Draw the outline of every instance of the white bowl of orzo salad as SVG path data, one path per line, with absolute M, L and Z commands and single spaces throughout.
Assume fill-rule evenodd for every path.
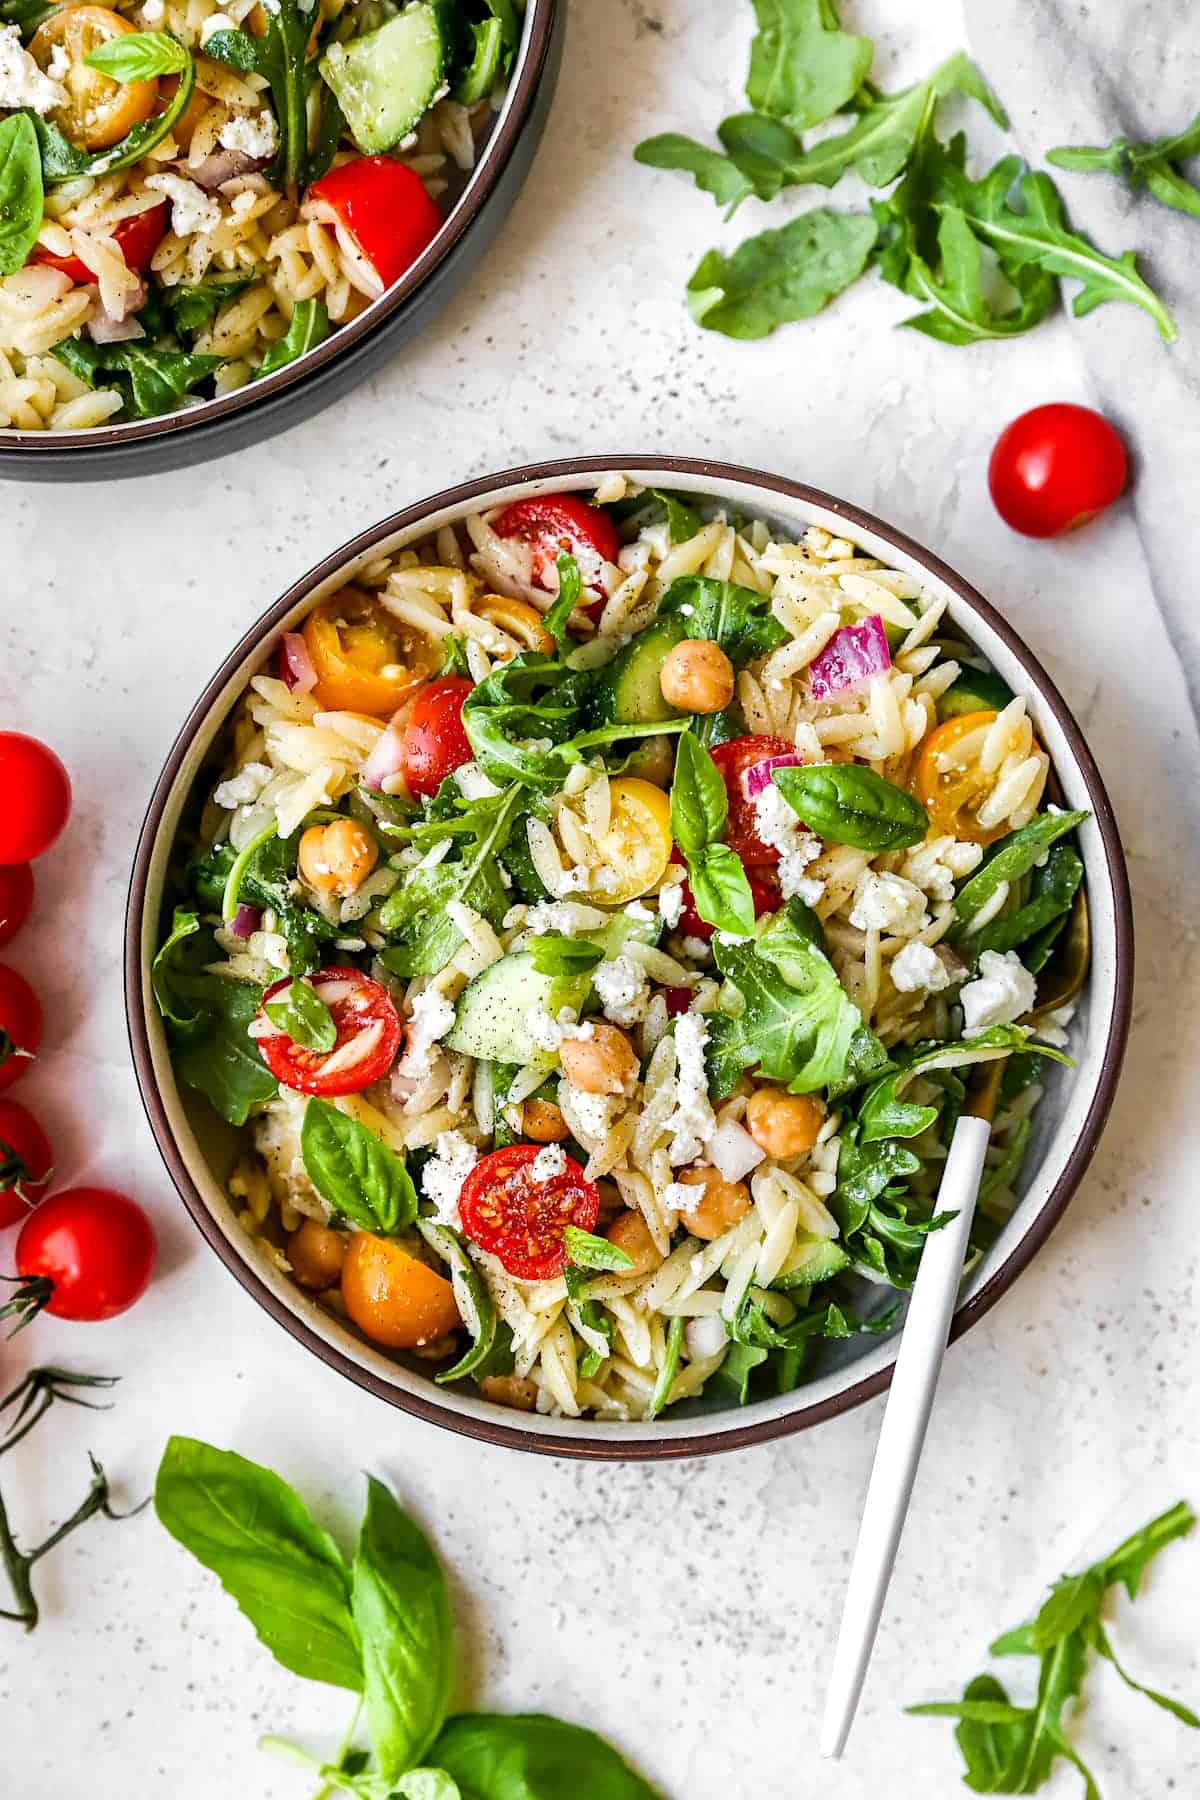
M 1111 808 L 1080 733 L 1045 673 L 994 610 L 937 559 L 867 515 L 798 484 L 712 463 L 625 458 L 554 465 L 476 481 L 384 521 L 312 572 L 262 618 L 217 675 L 186 724 L 155 792 L 135 865 L 127 947 L 128 1010 L 142 1094 L 173 1179 L 208 1240 L 260 1302 L 323 1359 L 396 1405 L 477 1436 L 559 1454 L 639 1456 L 704 1452 L 797 1429 L 867 1397 L 888 1380 L 894 1329 L 929 1229 L 948 1132 L 982 1076 L 1002 1063 L 987 1175 L 956 1322 L 961 1332 L 1014 1280 L 1056 1223 L 1093 1150 L 1117 1082 L 1133 964 L 1128 892 Z M 1038 1010 L 1077 931 L 1084 893 L 1092 936 L 1086 979 L 1069 1007 Z

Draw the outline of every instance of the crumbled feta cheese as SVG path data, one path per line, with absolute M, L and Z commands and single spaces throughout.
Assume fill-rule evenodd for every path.
M 659 915 L 668 930 L 672 930 L 678 925 L 683 909 L 683 874 L 681 869 L 675 877 L 669 872 L 658 894 L 658 907 Z
M 435 1221 L 456 1230 L 461 1229 L 459 1198 L 464 1181 L 479 1160 L 478 1152 L 459 1130 L 447 1130 L 438 1135 L 434 1154 L 425 1164 L 420 1178 L 425 1195 L 435 1205 Z
M 1002 953 L 983 951 L 979 959 L 977 978 L 963 987 L 960 997 L 964 1014 L 964 1035 L 1015 1021 L 1031 1009 L 1035 1002 L 1036 986 L 1034 976 L 1027 971 L 1015 951 Z
M 594 1142 L 604 1139 L 610 1127 L 619 1101 L 617 1096 L 590 1093 L 565 1080 L 559 1083 L 559 1103 L 574 1134 Z
M 624 916 L 636 923 L 653 925 L 655 918 L 654 914 L 641 900 L 636 900 L 623 907 Z
M 416 995 L 412 1002 L 411 1018 L 407 1026 L 404 1053 L 397 1066 L 397 1072 L 406 1077 L 420 1080 L 429 1073 L 433 1063 L 434 1046 L 454 1024 L 455 1008 L 444 996 L 434 990 L 428 989 Z
M 719 1314 L 711 1314 L 689 1320 L 684 1330 L 684 1340 L 688 1357 L 692 1361 L 703 1361 L 719 1355 L 726 1346 L 727 1334 L 725 1323 Z
M 565 1005 L 554 1018 L 543 1004 L 539 1004 L 527 1010 L 524 1025 L 538 1048 L 548 1053 L 556 1053 L 565 1039 L 589 1039 L 595 1035 L 595 1025 L 590 1021 L 577 1025 L 575 1010 Z
M 891 962 L 891 978 L 896 991 L 908 993 L 921 991 L 940 992 L 950 985 L 950 974 L 944 963 L 933 948 L 920 942 L 913 942 L 905 945 Z
M 579 936 L 604 926 L 609 916 L 579 902 L 565 901 L 541 901 L 525 910 L 520 921 L 510 915 L 505 920 L 505 927 L 522 922 L 528 930 L 536 934 L 548 933 L 569 936 Z
M 753 803 L 758 834 L 764 844 L 780 852 L 779 877 L 784 898 L 800 897 L 805 904 L 814 905 L 824 892 L 824 885 L 813 881 L 804 874 L 808 866 L 822 854 L 822 841 L 804 826 L 775 785 L 771 783 L 756 795 Z
M 164 0 L 145 0 L 142 9 L 142 18 L 145 23 L 151 25 L 156 24 L 163 19 L 165 12 Z
M 606 1018 L 624 1028 L 633 1027 L 645 1019 L 650 998 L 650 985 L 644 968 L 632 958 L 622 954 L 597 966 L 592 975 L 593 984 Z
M 268 766 L 259 762 L 249 762 L 226 781 L 221 783 L 214 789 L 213 798 L 216 805 L 227 810 L 233 810 L 240 806 L 253 804 L 272 777 L 272 772 Z
M 256 160 L 268 159 L 274 155 L 278 145 L 278 131 L 275 119 L 270 110 L 265 107 L 256 112 L 234 112 L 221 126 L 217 141 L 229 150 L 239 151 Z
M 911 882 L 891 873 L 880 874 L 868 869 L 860 878 L 856 889 L 854 905 L 850 915 L 850 924 L 860 930 L 875 929 L 895 935 L 909 937 L 916 935 L 930 924 L 923 892 Z
M 43 71 L 34 58 L 23 46 L 18 25 L 13 24 L 0 27 L 0 108 L 27 108 L 43 115 L 67 104 L 68 94 L 59 81 Z
M 470 800 L 494 797 L 502 791 L 493 783 L 476 762 L 472 761 L 465 764 L 454 771 L 454 780 L 464 798 Z
M 1053 1047 L 1065 1048 L 1069 1041 L 1067 1029 L 1073 1019 L 1076 1009 L 1075 1003 L 1071 1002 L 1050 1012 L 1042 1019 L 1034 1030 L 1035 1038 Z
M 147 176 L 144 184 L 147 189 L 161 193 L 170 198 L 172 205 L 171 229 L 179 237 L 212 232 L 221 222 L 220 205 L 196 183 L 172 172 Z
M 953 898 L 957 881 L 974 871 L 983 859 L 983 847 L 970 841 L 957 841 L 948 835 L 929 839 L 912 849 L 901 866 L 901 875 L 918 885 L 936 902 L 949 903 Z
M 688 936 L 683 939 L 682 950 L 689 960 L 699 963 L 706 963 L 710 958 L 711 952 L 709 943 L 705 939 L 694 936 Z
M 566 1171 L 567 1157 L 560 1143 L 552 1143 L 544 1146 L 539 1150 L 529 1167 L 530 1176 L 535 1180 L 550 1180 L 562 1175 Z
M 662 1198 L 663 1205 L 668 1210 L 682 1212 L 688 1209 L 694 1203 L 696 1196 L 695 1186 L 680 1182 L 670 1182 L 664 1188 Z
M 63 82 L 71 68 L 71 57 L 64 43 L 56 42 L 51 47 L 51 53 L 49 62 L 46 72 L 52 81 Z
M 708 1095 L 708 1083 L 704 1052 L 708 1037 L 708 1028 L 703 1015 L 689 1012 L 677 1018 L 674 1036 L 677 1059 L 675 1107 L 665 1127 L 674 1134 L 668 1150 L 669 1161 L 673 1167 L 693 1161 L 715 1131 L 716 1123 Z

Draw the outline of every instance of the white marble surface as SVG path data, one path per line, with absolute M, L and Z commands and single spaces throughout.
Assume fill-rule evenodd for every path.
M 1144 544 L 1129 506 L 1059 546 L 1019 541 L 993 515 L 984 486 L 985 457 L 1001 424 L 1027 404 L 1090 396 L 1087 336 L 1060 318 L 1017 346 L 952 351 L 889 328 L 901 305 L 891 290 L 866 284 L 819 321 L 747 347 L 694 331 L 680 302 L 683 279 L 716 232 L 711 201 L 629 162 L 632 144 L 668 124 L 699 131 L 732 105 L 749 9 L 719 0 L 572 0 L 567 68 L 541 160 L 488 266 L 437 327 L 351 402 L 237 459 L 132 485 L 0 489 L 5 565 L 0 691 L 3 720 L 46 736 L 71 765 L 77 802 L 69 835 L 40 867 L 37 919 L 8 955 L 35 980 L 48 1006 L 47 1054 L 19 1090 L 52 1129 L 63 1177 L 125 1185 L 152 1209 L 164 1244 L 159 1279 L 137 1311 L 101 1329 L 42 1324 L 1 1352 L 6 1384 L 31 1355 L 125 1375 L 116 1410 L 86 1421 L 64 1412 L 4 1466 L 5 1493 L 26 1536 L 74 1502 L 93 1446 L 128 1500 L 143 1495 L 168 1432 L 192 1432 L 279 1465 L 334 1519 L 349 1516 L 365 1464 L 390 1476 L 433 1533 L 452 1573 L 464 1703 L 554 1710 L 605 1730 L 675 1799 L 953 1795 L 962 1791 L 948 1726 L 903 1718 L 902 1703 L 950 1694 L 983 1664 L 989 1636 L 1024 1615 L 1048 1580 L 1184 1492 L 1200 1501 L 1195 1186 L 1198 1038 L 1194 1015 L 1197 727 L 1147 570 L 1166 548 Z M 798 476 L 874 508 L 937 548 L 1000 604 L 1052 669 L 1090 733 L 1123 823 L 1137 902 L 1140 980 L 1126 1076 L 1102 1151 L 1062 1227 L 1018 1286 L 951 1355 L 861 1719 L 844 1764 L 823 1768 L 814 1753 L 823 1681 L 881 1402 L 799 1438 L 736 1457 L 656 1469 L 571 1466 L 468 1445 L 380 1407 L 307 1358 L 235 1287 L 191 1229 L 162 1172 L 141 1113 L 126 1050 L 119 968 L 124 889 L 142 807 L 178 723 L 237 632 L 316 557 L 383 513 L 457 478 L 545 454 L 626 448 L 718 454 Z M 18 1800 L 208 1800 L 303 1794 L 300 1778 L 255 1752 L 257 1732 L 277 1727 L 329 1746 L 340 1729 L 344 1698 L 278 1672 L 223 1595 L 146 1517 L 90 1527 L 42 1570 L 45 1622 L 30 1640 L 0 1625 L 5 1791 Z M 1109 1800 L 1161 1800 L 1197 1792 L 1197 1739 L 1099 1676 L 1083 1739 Z M 1172 1550 L 1137 1609 L 1120 1608 L 1118 1638 L 1143 1675 L 1196 1700 L 1200 1545 Z M 904 78 L 962 39 L 957 5 L 878 0 L 846 11 L 880 36 L 887 73 Z M 1139 385 L 1162 365 L 1149 322 L 1133 319 L 1125 379 Z M 1135 446 L 1147 480 L 1173 449 L 1175 421 L 1163 416 Z M 1078 1778 L 1059 1775 L 1051 1796 L 1076 1794 Z M 759 224 L 754 204 L 728 235 Z M 1159 269 L 1182 289 L 1188 266 Z

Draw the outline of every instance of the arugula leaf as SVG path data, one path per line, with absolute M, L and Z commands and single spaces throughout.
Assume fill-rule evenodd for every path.
M 434 1381 L 443 1385 L 471 1376 L 478 1379 L 490 1368 L 497 1345 L 499 1321 L 489 1290 L 458 1235 L 451 1229 L 428 1219 L 418 1219 L 416 1228 L 432 1250 L 448 1264 L 457 1305 L 464 1324 L 472 1339 L 471 1345 L 453 1365 L 438 1372 Z
M 244 1125 L 253 1106 L 276 1096 L 277 1085 L 247 1033 L 262 1000 L 262 990 L 254 984 L 227 979 L 208 971 L 207 965 L 222 960 L 210 930 L 201 927 L 199 916 L 188 908 L 175 909 L 171 930 L 155 957 L 151 972 L 152 989 L 171 1041 L 173 1062 L 179 1079 L 205 1095 L 218 1113 L 232 1125 Z
M 324 1054 L 332 1051 L 336 1043 L 337 1030 L 331 1011 L 309 983 L 301 979 L 294 979 L 276 998 L 267 1002 L 263 1009 L 269 1019 L 295 1041 L 308 1050 Z
M 810 830 L 827 840 L 874 852 L 897 850 L 917 844 L 926 836 L 929 823 L 925 809 L 915 797 L 863 765 L 830 763 L 774 769 L 771 778 L 787 802 Z
M 563 1240 L 568 1262 L 575 1267 L 620 1272 L 633 1267 L 633 1259 L 616 1243 L 569 1224 L 564 1231 Z
M 813 316 L 862 274 L 879 233 L 874 217 L 818 207 L 801 215 L 784 227 L 747 239 L 728 257 L 716 249 L 706 253 L 687 284 L 688 303 L 695 323 L 737 339 L 752 340 L 768 336 L 780 325 Z
M 323 1099 L 309 1098 L 301 1129 L 301 1152 L 309 1180 L 334 1211 L 360 1229 L 389 1236 L 405 1231 L 414 1221 L 418 1211 L 417 1193 L 404 1161 L 373 1132 Z
M 543 618 L 544 629 L 554 638 L 560 655 L 564 655 L 570 646 L 568 623 L 580 600 L 582 589 L 582 577 L 576 557 L 560 551 L 556 558 L 558 589 L 557 596 Z
M 330 323 L 325 303 L 318 298 L 297 301 L 286 334 L 266 351 L 256 373 L 256 378 L 267 376 L 297 359 L 319 344 L 329 335 Z
M 658 616 L 680 618 L 687 637 L 716 642 L 738 671 L 786 641 L 787 630 L 772 616 L 770 597 L 737 584 L 708 577 L 684 576 L 673 581 L 659 600 Z
M 634 148 L 634 160 L 642 165 L 665 170 L 677 170 L 691 174 L 698 189 L 712 195 L 722 207 L 727 208 L 726 217 L 731 217 L 744 200 L 760 192 L 757 184 L 729 157 L 682 134 L 666 133 L 644 140 Z
M 1057 921 L 1064 923 L 1083 879 L 1083 865 L 1072 845 L 1058 842 L 1050 851 L 1043 866 L 1034 868 L 1029 899 L 1015 911 L 997 917 L 967 941 L 975 961 L 986 950 L 1005 952 L 1024 945 Z
M 525 946 L 532 955 L 534 968 L 538 973 L 553 976 L 587 974 L 604 960 L 604 952 L 593 943 L 583 940 L 570 939 L 556 934 L 549 934 L 532 938 Z
M 981 243 L 961 210 L 946 205 L 938 218 L 936 259 L 931 263 L 919 253 L 910 235 L 901 239 L 897 249 L 879 261 L 882 274 L 911 298 L 927 303 L 929 310 L 903 319 L 900 324 L 949 345 L 960 345 L 1019 336 L 1039 325 L 1057 305 L 1057 285 L 1051 276 L 1034 267 L 1013 271 L 1009 282 L 1014 298 L 1006 310 L 998 310 Z
M 649 1419 L 656 1418 L 669 1402 L 679 1368 L 686 1320 L 681 1316 L 675 1316 L 669 1322 L 663 1363 L 658 1375 L 645 1415 Z
M 770 1353 L 764 1348 L 733 1342 L 730 1347 L 721 1365 L 710 1379 L 707 1389 L 722 1388 L 730 1390 L 735 1403 L 740 1406 L 748 1404 L 750 1396 L 750 1382 L 755 1370 L 768 1362 Z
M 1058 840 L 1069 833 L 1090 816 L 1086 811 L 1040 813 L 1026 825 L 1007 835 L 991 848 L 984 861 L 956 892 L 954 904 L 959 923 L 951 935 L 959 939 L 970 922 L 994 897 L 1002 882 L 1012 884 L 1028 874 Z
M 307 109 L 308 94 L 316 82 L 316 59 L 307 55 L 317 13 L 314 5 L 298 0 L 275 0 L 266 11 L 267 30 L 261 39 L 241 29 L 222 29 L 211 32 L 204 40 L 204 54 L 238 70 L 263 76 L 269 86 L 280 136 L 280 147 L 268 173 L 270 178 L 280 187 L 299 188 L 320 173 L 317 155 L 310 157 Z M 322 107 L 333 100 L 327 88 L 321 85 Z
M 466 828 L 476 839 L 469 855 L 409 874 L 385 901 L 379 912 L 379 927 L 392 941 L 380 954 L 385 968 L 404 977 L 441 972 L 463 944 L 462 933 L 445 912 L 448 901 L 459 900 L 498 926 L 509 906 L 508 893 L 497 870 L 496 857 L 507 843 L 521 798 L 521 788 L 513 786 L 506 793 L 472 803 L 458 820 L 446 822 L 448 829 Z
M 298 1495 L 276 1474 L 239 1456 L 186 1437 L 170 1437 L 156 1477 L 154 1508 L 165 1529 L 219 1579 L 277 1661 L 297 1675 L 360 1692 L 363 1687 L 363 1667 L 356 1628 L 351 1616 L 348 1571 L 334 1540 L 314 1523 Z
M 1103 1576 L 1106 1587 L 1123 1585 L 1131 1601 L 1138 1597 L 1145 1571 L 1149 1564 L 1168 1544 L 1189 1534 L 1195 1525 L 1195 1513 L 1186 1502 L 1181 1500 L 1132 1534 L 1104 1559 Z
M 107 39 L 83 57 L 84 63 L 119 83 L 150 80 L 163 75 L 181 73 L 187 67 L 188 53 L 184 45 L 168 32 L 139 32 L 135 31 Z
M 662 515 L 667 522 L 669 542 L 673 545 L 687 541 L 702 528 L 703 521 L 701 515 L 691 503 L 691 497 L 670 490 L 648 488 L 608 507 L 609 515 L 618 523 L 647 514 Z
M 464 1800 L 559 1800 L 572 1792 L 591 1800 L 658 1800 L 650 1786 L 629 1768 L 614 1749 L 590 1731 L 543 1715 L 476 1714 L 451 1717 L 432 1749 L 433 1761 L 457 1782 Z
M 894 1067 L 871 1084 L 856 1111 L 864 1145 L 887 1138 L 918 1136 L 936 1121 L 938 1108 L 903 1101 L 901 1096 L 915 1076 L 964 1067 L 996 1059 L 1026 1048 L 1032 1039 L 1028 1028 L 1013 1024 L 993 1026 L 960 1041 L 923 1043 L 899 1053 Z M 1037 1053 L 1061 1062 L 1068 1060 L 1060 1053 L 1039 1044 Z
M 57 4 L 47 4 L 42 0 L 0 0 L 0 25 L 16 24 L 22 37 L 26 42 L 44 21 L 58 10 Z
M 252 277 L 235 274 L 209 275 L 200 283 L 178 285 L 163 290 L 163 297 L 175 329 L 182 333 L 194 334 L 211 324 L 220 308 L 251 285 Z
M 1079 172 L 1108 172 L 1120 178 L 1135 192 L 1144 186 L 1161 204 L 1200 218 L 1200 190 L 1174 165 L 1200 153 L 1200 117 L 1199 113 L 1180 133 L 1142 143 L 1131 143 L 1125 136 L 1119 136 L 1106 146 L 1078 147 L 1062 146 L 1047 152 L 1047 161 L 1064 169 Z
M 175 409 L 186 394 L 220 368 L 226 359 L 220 356 L 187 353 L 137 341 L 100 345 L 84 339 L 68 338 L 53 347 L 53 355 L 90 387 L 114 386 L 122 393 L 125 413 L 133 419 L 153 417 Z
M 831 0 L 754 0 L 759 31 L 752 43 L 746 94 L 755 110 L 784 120 L 797 132 L 816 125 L 845 108 L 866 81 L 873 57 L 872 40 L 841 30 Z
M 84 176 L 101 176 L 135 164 L 172 132 L 189 105 L 195 86 L 195 63 L 190 51 L 181 44 L 184 60 L 177 89 L 163 108 L 132 128 L 117 144 L 97 151 L 84 150 L 70 141 L 51 119 L 27 113 L 38 136 L 44 182 L 50 185 Z M 57 355 L 64 346 L 55 346 Z
M 10 275 L 23 267 L 38 236 L 43 219 L 44 201 L 41 164 L 37 135 L 29 115 L 16 113 L 0 122 L 0 276 Z

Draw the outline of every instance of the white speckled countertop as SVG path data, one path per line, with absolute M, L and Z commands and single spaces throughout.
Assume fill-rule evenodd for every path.
M 735 105 L 749 9 L 719 0 L 572 0 L 565 73 L 541 159 L 488 264 L 435 328 L 360 393 L 274 443 L 194 471 L 101 487 L 0 487 L 7 582 L 0 632 L 3 721 L 44 735 L 69 763 L 77 795 L 70 833 L 40 866 L 37 920 L 6 955 L 37 983 L 48 1011 L 47 1053 L 19 1090 L 52 1130 L 63 1177 L 124 1185 L 152 1207 L 164 1250 L 157 1282 L 137 1311 L 100 1329 L 43 1324 L 0 1352 L 5 1385 L 30 1355 L 125 1375 L 113 1413 L 57 1416 L 4 1466 L 4 1492 L 26 1538 L 83 1493 L 88 1445 L 105 1460 L 123 1501 L 142 1497 L 168 1432 L 193 1432 L 278 1465 L 334 1520 L 356 1511 L 363 1465 L 388 1475 L 434 1535 L 451 1573 L 461 1641 L 461 1702 L 556 1711 L 606 1731 L 673 1800 L 953 1796 L 962 1791 L 949 1727 L 902 1717 L 902 1703 L 949 1695 L 981 1667 L 988 1638 L 1025 1614 L 1047 1581 L 1184 1493 L 1200 1501 L 1195 1153 L 1200 1037 L 1196 1023 L 1197 731 L 1170 616 L 1182 597 L 1161 529 L 1183 530 L 1157 483 L 1194 420 L 1196 334 L 1175 352 L 1173 387 L 1148 320 L 1102 312 L 1079 327 L 1060 317 L 1020 344 L 955 351 L 889 328 L 902 304 L 892 290 L 867 282 L 818 321 L 747 346 L 696 331 L 680 290 L 702 248 L 719 239 L 711 200 L 629 161 L 635 141 L 668 125 L 699 132 Z M 1089 732 L 1124 828 L 1137 908 L 1139 975 L 1132 1043 L 1112 1124 L 1080 1195 L 1038 1262 L 950 1358 L 879 1647 L 848 1759 L 822 1767 L 815 1750 L 824 1677 L 882 1402 L 785 1443 L 696 1465 L 585 1468 L 469 1445 L 383 1408 L 307 1357 L 224 1274 L 183 1215 L 151 1146 L 127 1056 L 119 968 L 124 895 L 136 829 L 174 730 L 237 633 L 327 549 L 386 512 L 458 478 L 547 454 L 624 448 L 711 453 L 795 475 L 875 509 L 943 554 L 1001 606 L 1050 667 Z M 272 1727 L 332 1747 L 346 1698 L 279 1672 L 224 1596 L 146 1517 L 91 1525 L 41 1570 L 45 1621 L 32 1639 L 0 1623 L 4 1788 L 16 1800 L 241 1800 L 304 1795 L 301 1776 L 258 1755 L 255 1735 Z M 1168 395 L 1136 423 L 1142 497 L 1066 543 L 1039 546 L 1010 535 L 989 507 L 983 470 L 996 431 L 1022 408 L 1051 398 L 1095 398 L 1093 345 L 1108 357 L 1106 403 L 1130 424 L 1139 394 Z M 1109 1800 L 1182 1800 L 1200 1787 L 1197 1737 L 1120 1691 L 1104 1672 L 1081 1740 Z M 1197 1701 L 1200 1544 L 1170 1551 L 1137 1609 L 1122 1604 L 1116 1630 L 1137 1673 Z M 963 39 L 958 5 L 877 0 L 845 9 L 855 26 L 878 30 L 885 79 L 907 79 Z M 1179 224 L 1141 209 L 1129 238 L 1164 250 L 1155 272 L 1181 296 L 1189 267 L 1168 257 Z M 760 227 L 752 202 L 726 239 Z M 1075 1795 L 1079 1778 L 1062 1772 L 1048 1794 Z

